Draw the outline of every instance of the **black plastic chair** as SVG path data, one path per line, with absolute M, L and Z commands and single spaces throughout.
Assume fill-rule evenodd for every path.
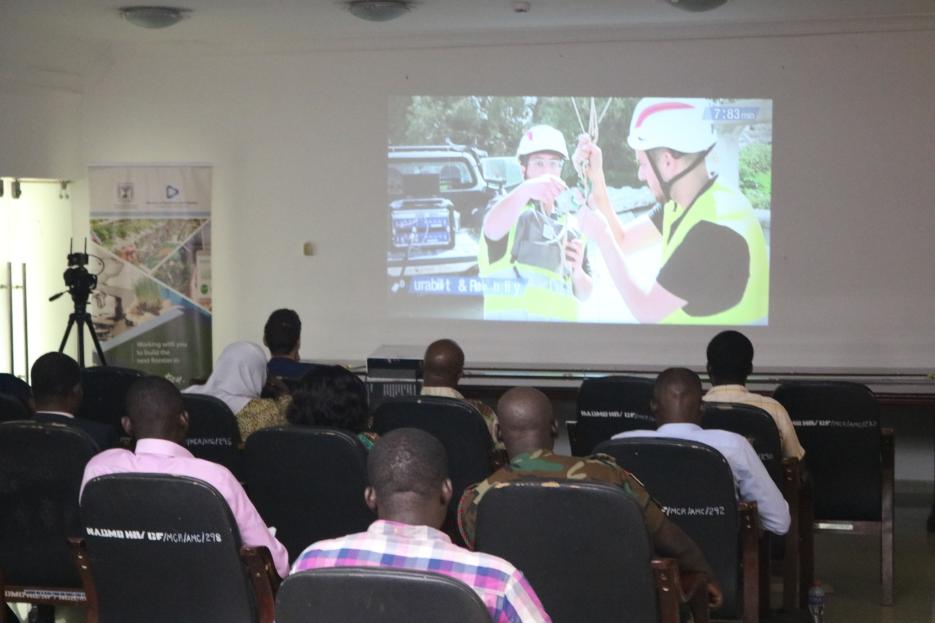
M 490 623 L 491 619 L 482 600 L 469 586 L 448 576 L 428 572 L 376 567 L 336 567 L 304 571 L 288 577 L 283 583 L 277 597 L 276 616 L 277 623 L 409 623 L 415 622 L 448 623 Z
M 755 503 L 737 502 L 734 480 L 728 461 L 714 448 L 698 442 L 674 439 L 645 437 L 610 440 L 599 445 L 597 451 L 612 455 L 619 465 L 636 475 L 662 507 L 667 516 L 695 541 L 702 550 L 722 587 L 724 598 L 723 606 L 713 613 L 714 618 L 741 619 L 746 623 L 755 623 L 760 617 L 760 561 L 758 520 Z
M 25 408 L 29 409 L 29 403 L 32 398 L 32 392 L 28 383 L 22 379 L 10 373 L 0 373 L 0 394 L 6 394 L 14 397 L 22 403 Z
M 277 537 L 294 559 L 308 546 L 317 541 L 365 530 L 376 518 L 364 502 L 364 490 L 367 485 L 366 451 L 355 435 L 337 429 L 299 426 L 283 426 L 261 429 L 248 438 L 244 452 L 245 479 L 248 493 L 267 525 L 277 527 Z
M 10 394 L 0 393 L 0 423 L 12 421 L 29 419 L 31 415 L 26 405 L 21 402 L 18 398 Z
M 241 438 L 236 418 L 226 403 L 212 396 L 193 394 L 182 394 L 185 409 L 189 416 L 189 426 L 184 445 L 195 457 L 214 462 L 224 466 L 240 479 L 242 470 L 241 449 Z
M 847 382 L 800 381 L 783 383 L 776 389 L 774 396 L 788 411 L 800 441 L 806 452 L 809 474 L 814 490 L 814 530 L 850 534 L 879 534 L 881 539 L 882 604 L 891 606 L 894 601 L 894 451 L 892 429 L 881 429 L 879 422 L 879 406 L 874 395 L 865 385 Z
M 98 623 L 186 621 L 213 622 L 272 622 L 274 605 L 273 581 L 275 574 L 268 549 L 242 547 L 238 529 L 225 499 L 207 483 L 192 478 L 154 474 L 111 474 L 92 479 L 83 490 L 79 511 L 86 536 L 76 547 L 83 557 L 85 590 L 95 607 Z
M 84 396 L 80 407 L 76 416 L 110 425 L 123 434 L 121 419 L 126 413 L 126 395 L 131 384 L 145 375 L 138 370 L 113 366 L 83 368 L 81 378 Z
M 487 491 L 478 506 L 476 549 L 505 558 L 522 570 L 555 623 L 576 623 L 582 621 L 613 621 L 678 623 L 680 602 L 690 600 L 683 594 L 680 575 L 674 559 L 652 559 L 652 547 L 638 503 L 619 487 L 591 482 L 536 478 L 508 482 Z M 703 574 L 687 574 L 684 579 L 691 587 L 692 602 L 696 622 L 707 621 L 707 605 Z
M 99 449 L 85 432 L 73 427 L 29 421 L 0 423 L 0 621 L 5 615 L 4 605 L 7 601 L 59 605 L 85 605 L 85 593 L 67 541 L 68 537 L 82 534 L 78 514 L 78 495 L 85 465 Z
M 726 430 L 742 435 L 749 441 L 788 504 L 791 519 L 790 528 L 774 551 L 781 552 L 783 560 L 783 606 L 787 611 L 800 607 L 804 596 L 802 589 L 810 586 L 813 575 L 811 564 L 811 530 L 800 531 L 801 521 L 800 505 L 805 498 L 802 487 L 801 465 L 799 459 L 792 457 L 783 458 L 778 428 L 772 417 L 764 410 L 754 406 L 736 403 L 704 402 L 702 428 Z M 766 600 L 768 593 L 763 589 L 761 598 Z M 801 550 L 805 550 L 809 553 L 803 558 Z
M 655 430 L 657 425 L 649 404 L 653 396 L 654 380 L 642 377 L 622 376 L 607 376 L 595 378 L 588 378 L 583 381 L 578 392 L 576 420 L 566 422 L 572 453 L 576 456 L 589 456 L 598 444 L 621 432 L 639 429 Z
M 373 425 L 374 431 L 381 435 L 396 428 L 411 427 L 427 431 L 440 440 L 447 452 L 449 473 L 453 487 L 453 497 L 443 529 L 455 543 L 463 545 L 463 541 L 457 528 L 457 504 L 465 488 L 469 485 L 484 480 L 491 472 L 491 456 L 492 442 L 490 433 L 480 413 L 466 402 L 454 399 L 422 396 L 398 398 L 382 402 L 374 412 Z

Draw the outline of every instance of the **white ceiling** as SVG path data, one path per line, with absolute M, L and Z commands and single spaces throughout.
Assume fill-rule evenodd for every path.
M 133 0 L 0 0 L 0 77 L 17 79 L 26 73 L 81 75 L 103 56 L 128 48 L 190 48 L 205 52 L 274 53 L 330 49 L 462 45 L 499 42 L 567 41 L 635 37 L 671 36 L 692 37 L 850 31 L 890 26 L 902 29 L 935 29 L 935 0 L 730 0 L 722 7 L 706 13 L 690 13 L 673 8 L 662 0 L 530 0 L 531 10 L 525 14 L 513 13 L 510 0 L 421 0 L 412 12 L 392 22 L 372 23 L 356 19 L 336 0 L 177 0 L 168 3 L 194 10 L 190 18 L 168 30 L 152 31 L 135 27 L 119 18 L 118 9 Z M 142 0 L 137 4 L 155 4 L 158 0 Z

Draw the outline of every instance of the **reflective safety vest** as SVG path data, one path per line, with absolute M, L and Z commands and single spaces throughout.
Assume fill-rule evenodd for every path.
M 740 192 L 716 181 L 694 202 L 688 211 L 681 206 L 676 205 L 676 210 L 671 210 L 672 202 L 665 205 L 663 221 L 663 239 L 662 262 L 667 262 L 695 225 L 705 221 L 729 228 L 741 235 L 747 244 L 750 260 L 748 282 L 741 298 L 737 304 L 723 311 L 704 316 L 692 316 L 679 309 L 663 319 L 663 323 L 682 324 L 738 325 L 765 322 L 768 315 L 768 287 L 769 271 L 767 247 L 763 231 L 749 202 Z M 672 225 L 685 215 L 671 236 Z M 718 249 L 712 249 L 711 254 L 717 253 Z
M 547 268 L 513 260 L 513 253 L 519 217 L 507 235 L 506 250 L 502 257 L 490 262 L 486 237 L 481 232 L 478 253 L 479 273 L 484 282 L 484 318 L 490 320 L 576 321 L 578 317 L 579 303 L 574 294 L 571 277 L 563 275 Z M 534 209 L 531 203 L 520 215 Z M 559 222 L 564 223 L 564 214 Z

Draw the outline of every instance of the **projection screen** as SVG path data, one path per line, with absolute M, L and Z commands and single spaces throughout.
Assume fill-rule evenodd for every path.
M 709 99 L 678 97 L 400 96 L 389 99 L 387 164 L 388 244 L 386 259 L 388 303 L 392 317 L 503 321 L 717 325 L 766 325 L 768 320 L 772 139 L 772 100 L 757 99 Z

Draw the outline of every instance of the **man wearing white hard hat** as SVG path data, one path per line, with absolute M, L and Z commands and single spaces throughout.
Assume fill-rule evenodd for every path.
M 479 248 L 479 270 L 485 284 L 484 301 L 484 319 L 576 321 L 578 317 L 578 303 L 591 295 L 592 284 L 585 246 L 579 233 L 568 225 L 567 214 L 556 212 L 556 197 L 568 188 L 560 176 L 568 152 L 564 136 L 559 130 L 547 125 L 537 125 L 525 131 L 519 143 L 516 155 L 522 168 L 524 181 L 493 204 L 484 220 Z
M 765 323 L 768 309 L 768 262 L 765 236 L 748 200 L 737 189 L 727 186 L 709 173 L 707 159 L 718 139 L 705 113 L 711 103 L 703 99 L 643 98 L 634 109 L 627 143 L 636 153 L 640 179 L 648 185 L 660 205 L 650 214 L 623 225 L 612 207 L 607 190 L 600 148 L 582 134 L 573 158 L 576 169 L 587 173 L 592 187 L 589 208 L 579 211 L 578 218 L 582 230 L 598 244 L 615 285 L 638 322 L 735 325 Z M 662 266 L 653 284 L 647 291 L 637 285 L 627 259 L 628 253 L 662 241 Z

